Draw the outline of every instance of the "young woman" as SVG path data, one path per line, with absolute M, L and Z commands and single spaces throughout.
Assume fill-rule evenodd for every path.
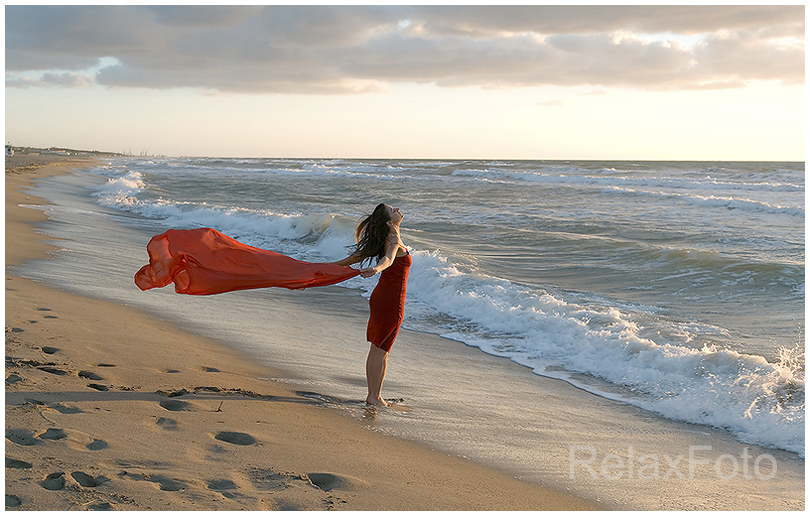
M 407 278 L 412 260 L 400 237 L 399 226 L 403 218 L 401 211 L 380 203 L 369 216 L 360 221 L 356 229 L 357 242 L 352 255 L 338 262 L 328 263 L 303 262 L 269 250 L 252 247 L 227 236 L 212 228 L 199 228 L 184 230 L 171 229 L 152 238 L 147 246 L 150 262 L 135 273 L 134 281 L 141 290 L 164 287 L 174 282 L 176 293 L 192 295 L 210 295 L 237 290 L 276 287 L 299 289 L 336 284 L 358 275 L 368 278 L 381 273 L 379 282 L 370 299 L 370 316 L 366 336 L 371 345 L 366 365 L 368 388 L 367 404 L 387 406 L 380 393 L 387 366 L 387 357 L 403 320 Z M 364 261 L 376 261 L 376 265 L 358 270 L 347 266 Z
M 403 319 L 407 279 L 412 259 L 400 236 L 399 226 L 404 217 L 399 209 L 380 203 L 371 214 L 360 221 L 356 229 L 357 242 L 353 254 L 334 264 L 344 266 L 376 259 L 376 265 L 362 269 L 359 274 L 365 279 L 381 273 L 378 283 L 370 298 L 370 315 L 367 330 L 367 339 L 371 344 L 366 363 L 366 372 L 368 387 L 367 403 L 371 405 L 385 406 L 389 404 L 381 398 L 381 389 L 387 367 L 387 358 Z

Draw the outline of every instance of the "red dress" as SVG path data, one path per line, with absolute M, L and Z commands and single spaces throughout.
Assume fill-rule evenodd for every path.
M 409 253 L 404 256 L 396 257 L 392 265 L 383 271 L 369 301 L 370 307 L 370 316 L 367 329 L 367 340 L 376 346 L 386 351 L 390 351 L 404 317 L 407 280 L 412 259 Z

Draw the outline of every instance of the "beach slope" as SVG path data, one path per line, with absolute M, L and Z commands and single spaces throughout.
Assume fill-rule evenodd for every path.
M 371 431 L 328 406 L 328 402 L 262 379 L 277 376 L 268 368 L 219 343 L 185 333 L 177 327 L 129 307 L 74 295 L 10 274 L 7 268 L 29 259 L 46 258 L 49 247 L 32 226 L 46 217 L 41 210 L 30 208 L 43 202 L 24 191 L 33 181 L 84 163 L 6 158 L 6 454 L 5 487 L 7 509 L 40 510 L 110 509 L 119 510 L 588 510 L 598 507 L 572 496 L 519 481 L 503 473 Z

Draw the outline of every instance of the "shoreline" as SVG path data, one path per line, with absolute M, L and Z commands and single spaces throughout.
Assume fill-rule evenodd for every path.
M 6 508 L 26 510 L 108 509 L 189 510 L 332 509 L 353 510 L 599 510 L 600 506 L 567 494 L 517 480 L 501 472 L 369 430 L 319 400 L 296 394 L 281 384 L 263 379 L 283 374 L 217 341 L 195 336 L 128 306 L 67 293 L 6 272 L 6 355 L 6 403 Z M 48 218 L 43 212 L 17 205 L 43 201 L 19 191 L 37 180 L 90 162 L 56 158 L 44 167 L 6 172 L 6 266 L 45 256 L 51 247 L 32 228 Z

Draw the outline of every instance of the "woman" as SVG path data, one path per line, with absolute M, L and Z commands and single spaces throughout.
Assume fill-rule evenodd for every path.
M 299 289 L 336 284 L 358 275 L 368 278 L 382 272 L 380 280 L 371 297 L 367 339 L 372 343 L 366 365 L 368 385 L 367 404 L 387 406 L 380 393 L 387 366 L 387 357 L 403 319 L 407 277 L 412 260 L 400 237 L 399 226 L 404 217 L 399 210 L 380 203 L 370 215 L 361 221 L 356 229 L 357 242 L 352 255 L 338 262 L 328 263 L 303 262 L 269 250 L 252 247 L 227 236 L 212 228 L 198 228 L 186 230 L 171 229 L 152 238 L 147 247 L 150 261 L 135 274 L 135 284 L 143 290 L 164 287 L 174 282 L 176 293 L 192 295 L 210 295 L 239 290 L 274 287 Z M 376 266 L 358 270 L 347 266 L 376 259 Z
M 360 270 L 360 275 L 367 279 L 381 272 L 380 279 L 370 298 L 370 315 L 367 330 L 367 339 L 371 344 L 366 363 L 366 372 L 368 387 L 367 404 L 379 406 L 389 406 L 381 397 L 381 388 L 386 372 L 388 354 L 397 335 L 404 316 L 404 306 L 408 273 L 412 262 L 409 252 L 402 242 L 399 229 L 400 224 L 404 217 L 400 210 L 385 204 L 379 204 L 371 214 L 360 221 L 356 229 L 357 242 L 352 255 L 333 264 L 345 266 L 369 260 L 376 260 L 377 264 Z

